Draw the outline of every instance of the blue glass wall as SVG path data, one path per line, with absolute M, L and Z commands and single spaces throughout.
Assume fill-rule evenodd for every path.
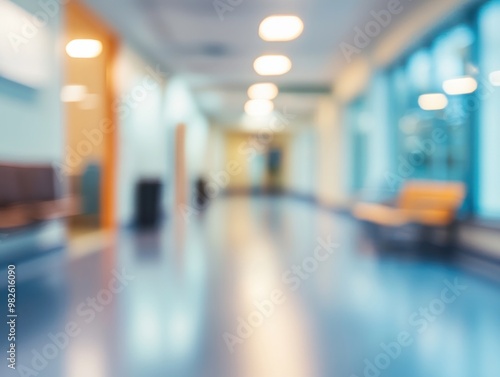
M 464 215 L 486 218 L 500 218 L 500 89 L 500 0 L 493 0 L 468 10 L 456 21 L 421 43 L 377 77 L 362 95 L 349 105 L 347 120 L 350 130 L 353 155 L 352 193 L 356 195 L 375 186 L 381 191 L 387 190 L 395 196 L 406 180 L 417 179 L 464 182 L 468 190 L 468 197 L 464 206 Z M 430 109 L 422 104 L 422 96 L 437 95 L 447 103 L 443 106 Z M 390 103 L 384 104 L 373 99 L 382 98 L 386 93 Z M 384 184 L 377 183 L 374 173 Z

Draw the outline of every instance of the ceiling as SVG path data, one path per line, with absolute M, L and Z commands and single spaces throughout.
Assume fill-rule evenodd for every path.
M 363 26 L 370 16 L 370 11 L 387 8 L 387 0 L 218 0 L 232 7 L 220 17 L 214 6 L 214 0 L 87 0 L 121 35 L 150 59 L 166 66 L 171 71 L 184 77 L 193 89 L 201 106 L 207 114 L 220 123 L 234 123 L 241 117 L 244 104 L 247 99 L 246 90 L 251 84 L 261 81 L 273 81 L 280 87 L 280 94 L 275 103 L 277 109 L 285 107 L 296 115 L 307 117 L 313 114 L 320 97 L 329 91 L 337 75 L 346 63 L 339 46 L 342 41 L 352 43 L 355 26 Z M 263 19 L 271 14 L 297 14 L 303 19 L 305 26 L 304 33 L 296 41 L 275 43 L 262 41 L 258 35 L 258 26 Z M 282 53 L 288 55 L 294 64 L 292 70 L 283 76 L 268 78 L 259 77 L 253 70 L 253 60 L 263 53 Z

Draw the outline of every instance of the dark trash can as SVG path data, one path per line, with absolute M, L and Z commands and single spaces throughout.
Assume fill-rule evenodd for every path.
M 138 183 L 136 193 L 136 225 L 140 228 L 153 228 L 159 225 L 161 213 L 161 195 L 162 183 L 158 180 L 143 180 Z
M 195 189 L 195 194 L 196 202 L 201 209 L 203 209 L 208 203 L 209 196 L 208 195 L 207 187 L 207 183 L 205 179 L 204 178 L 200 178 L 196 180 Z

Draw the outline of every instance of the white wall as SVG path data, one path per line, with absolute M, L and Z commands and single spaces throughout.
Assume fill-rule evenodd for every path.
M 317 173 L 317 138 L 316 129 L 312 127 L 295 131 L 290 135 L 288 148 L 287 152 L 288 156 L 288 179 L 286 185 L 286 189 L 291 192 L 302 196 L 315 197 L 315 193 Z
M 0 78 L 0 161 L 21 162 L 52 163 L 61 161 L 64 151 L 63 107 L 60 101 L 60 89 L 63 72 L 60 41 L 62 12 L 60 11 L 48 18 L 48 24 L 40 28 L 39 32 L 34 37 L 27 39 L 28 44 L 40 44 L 43 58 L 48 60 L 50 69 L 46 72 L 46 77 L 43 84 L 37 90 L 31 90 L 7 81 Z M 36 2 L 25 0 L 17 0 L 13 2 L 19 4 L 32 13 L 42 10 Z M 21 35 L 22 25 L 18 25 L 19 29 L 12 32 Z M 4 39 L 6 35 L 0 35 Z M 12 48 L 12 54 L 16 53 Z
M 339 102 L 335 100 L 331 95 L 321 100 L 318 109 L 316 120 L 318 136 L 317 168 L 318 174 L 316 188 L 316 196 L 321 204 L 334 207 L 340 206 L 344 206 L 348 197 L 348 178 L 350 161 L 349 160 L 350 153 L 346 135 L 344 131 L 342 108 Z
M 186 129 L 185 153 L 186 155 L 186 172 L 189 190 L 188 195 L 188 202 L 191 201 L 193 193 L 193 185 L 196 179 L 206 174 L 209 164 L 207 160 L 208 143 L 210 136 L 210 127 L 209 123 L 199 109 L 192 93 L 186 83 L 179 77 L 173 77 L 167 84 L 163 105 L 164 109 L 163 118 L 171 136 L 170 149 L 170 170 L 171 174 L 170 181 L 172 189 L 168 191 L 167 206 L 173 208 L 173 175 L 175 164 L 175 160 L 174 156 L 175 152 L 174 145 L 175 128 L 180 124 L 186 124 Z
M 165 180 L 167 175 L 167 133 L 162 123 L 161 110 L 163 95 L 164 81 L 150 81 L 151 75 L 147 68 L 152 66 L 138 56 L 128 46 L 121 46 L 118 56 L 115 77 L 118 87 L 116 88 L 120 102 L 117 108 L 118 120 L 118 182 L 117 186 L 118 194 L 118 221 L 123 224 L 131 222 L 133 217 L 135 190 L 137 182 L 143 178 L 157 178 Z
M 211 125 L 209 132 L 209 136 L 207 148 L 207 161 L 205 173 L 208 178 L 215 174 L 225 171 L 226 167 L 226 136 L 224 130 L 217 126 Z
M 170 77 L 168 73 L 164 73 L 165 79 L 152 89 L 153 84 L 151 70 L 155 71 L 156 67 L 143 60 L 128 47 L 123 45 L 119 54 L 116 76 L 119 85 L 118 90 L 122 99 L 131 101 L 133 106 L 122 105 L 119 120 L 119 151 L 118 218 L 121 225 L 133 222 L 136 183 L 142 179 L 159 179 L 164 183 L 163 202 L 164 210 L 167 214 L 173 207 L 175 155 L 175 127 L 182 123 L 187 125 L 186 147 L 187 174 L 190 182 L 204 172 L 206 160 L 206 146 L 209 135 L 209 124 L 199 110 L 188 87 L 180 78 Z

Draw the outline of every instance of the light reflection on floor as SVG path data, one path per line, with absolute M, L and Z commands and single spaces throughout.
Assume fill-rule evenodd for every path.
M 60 332 L 69 321 L 78 321 L 83 331 L 36 375 L 42 377 L 153 377 L 160 376 L 199 377 L 283 377 L 364 376 L 367 361 L 372 364 L 383 351 L 380 345 L 392 343 L 403 330 L 411 334 L 415 343 L 401 352 L 380 375 L 384 376 L 469 377 L 500 377 L 500 286 L 436 262 L 410 261 L 400 258 L 380 258 L 363 247 L 357 225 L 347 218 L 333 215 L 308 204 L 287 199 L 255 198 L 232 198 L 218 201 L 199 219 L 190 223 L 185 229 L 186 238 L 180 242 L 176 228 L 166 225 L 161 232 L 137 233 L 124 229 L 119 238 L 116 271 L 124 268 L 135 277 L 91 323 L 85 323 L 75 309 L 89 297 L 95 297 L 113 275 L 102 273 L 103 255 L 93 254 L 72 262 L 66 278 L 46 286 L 39 282 L 20 289 L 20 312 L 25 314 L 25 322 L 19 322 L 19 363 L 30 367 L 33 349 L 41 351 L 50 340 L 47 334 Z M 412 314 L 439 297 L 445 280 L 452 282 L 457 278 L 469 287 L 467 291 L 439 315 L 421 335 L 408 323 Z M 274 307 L 273 313 L 230 353 L 222 334 L 236 334 L 240 318 L 247 319 L 256 309 L 256 302 L 267 301 L 275 290 L 282 292 L 286 301 Z M 304 279 L 296 291 L 283 281 L 282 274 L 312 255 L 320 239 L 330 237 L 341 246 Z M 175 246 L 184 245 L 181 251 Z

